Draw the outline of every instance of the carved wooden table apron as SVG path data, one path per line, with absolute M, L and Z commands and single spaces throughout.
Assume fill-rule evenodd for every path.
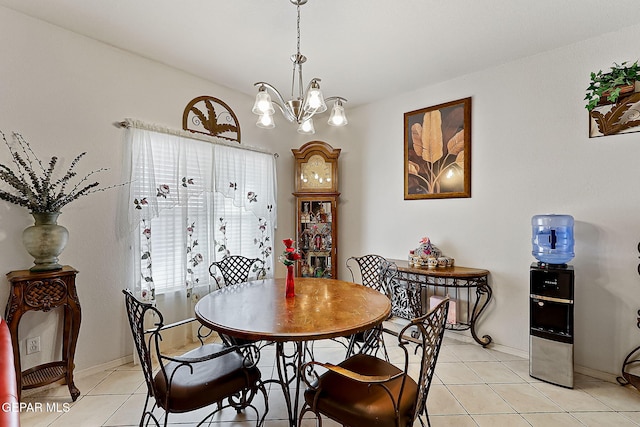
M 13 271 L 7 274 L 11 289 L 5 312 L 5 318 L 10 330 L 13 343 L 14 360 L 18 385 L 17 389 L 20 395 L 22 389 L 28 389 L 42 386 L 64 378 L 74 402 L 80 394 L 73 380 L 74 358 L 81 318 L 80 305 L 75 286 L 75 278 L 78 271 L 69 266 L 65 266 L 60 270 L 45 272 L 30 272 L 29 270 Z M 62 350 L 62 360 L 39 365 L 22 372 L 19 347 L 18 328 L 22 315 L 29 311 L 40 311 L 47 312 L 54 308 L 64 306 L 64 324 Z
M 391 305 L 386 296 L 376 291 L 358 284 L 332 279 L 296 278 L 295 286 L 296 297 L 285 298 L 285 279 L 268 279 L 250 282 L 215 291 L 201 299 L 195 306 L 195 314 L 202 324 L 218 332 L 248 340 L 272 341 L 276 343 L 276 358 L 279 380 L 273 380 L 281 385 L 287 406 L 290 426 L 296 426 L 300 391 L 300 368 L 305 361 L 307 341 L 341 337 L 370 329 L 382 323 L 390 315 Z M 285 350 L 285 342 L 293 343 L 294 350 L 289 355 Z M 292 400 L 289 385 L 295 381 L 295 395 Z
M 466 293 L 466 301 L 459 301 L 466 304 L 467 310 L 458 310 L 459 319 L 455 324 L 447 323 L 447 328 L 454 330 L 470 330 L 472 336 L 476 342 L 485 347 L 491 343 L 492 339 L 490 335 L 485 335 L 480 338 L 476 331 L 476 322 L 492 298 L 492 291 L 487 281 L 489 270 L 456 266 L 431 268 L 423 267 L 409 267 L 408 262 L 400 260 L 389 260 L 396 263 L 398 271 L 394 288 L 393 315 L 405 318 L 417 317 L 429 309 L 428 304 L 428 297 L 433 295 L 441 295 L 455 293 L 449 297 L 455 299 L 459 296 L 457 292 Z M 475 290 L 475 298 L 471 298 L 471 289 Z M 440 294 L 436 290 L 442 290 Z

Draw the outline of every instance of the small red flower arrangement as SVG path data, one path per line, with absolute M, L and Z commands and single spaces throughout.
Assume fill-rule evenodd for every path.
M 293 266 L 297 260 L 300 260 L 302 256 L 293 245 L 294 244 L 294 240 L 290 238 L 282 240 L 286 248 L 282 255 L 279 256 L 279 260 L 286 266 Z
M 285 246 L 285 250 L 282 255 L 279 256 L 279 260 L 287 267 L 286 283 L 285 292 L 287 298 L 295 297 L 294 282 L 294 266 L 296 261 L 301 259 L 302 255 L 298 251 L 293 245 L 294 243 L 293 239 L 288 238 L 283 240 Z

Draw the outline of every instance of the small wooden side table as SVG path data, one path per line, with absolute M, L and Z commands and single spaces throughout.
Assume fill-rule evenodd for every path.
M 65 378 L 73 401 L 77 399 L 80 394 L 73 381 L 74 358 L 81 320 L 81 311 L 75 285 L 75 278 L 78 271 L 68 265 L 59 270 L 47 272 L 32 272 L 28 270 L 13 271 L 8 273 L 7 277 L 11 285 L 11 289 L 5 312 L 5 319 L 9 327 L 12 339 L 18 394 L 24 389 L 36 388 Z M 23 314 L 29 311 L 40 311 L 47 312 L 52 309 L 60 306 L 64 307 L 64 323 L 62 353 L 62 360 L 36 366 L 25 371 L 21 371 L 18 331 L 19 322 Z

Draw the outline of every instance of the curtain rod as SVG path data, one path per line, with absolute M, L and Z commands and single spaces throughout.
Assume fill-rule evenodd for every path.
M 199 140 L 219 145 L 224 145 L 230 147 L 246 150 L 258 152 L 266 154 L 270 154 L 277 158 L 279 157 L 278 153 L 273 153 L 263 148 L 232 143 L 219 138 L 203 134 L 194 133 L 189 131 L 173 129 L 160 125 L 147 123 L 139 120 L 128 118 L 126 118 L 122 121 L 114 123 L 115 126 L 123 128 L 133 128 L 152 131 L 162 133 L 178 136 L 186 138 Z

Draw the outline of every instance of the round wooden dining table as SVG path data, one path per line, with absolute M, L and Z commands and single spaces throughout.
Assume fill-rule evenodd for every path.
M 300 388 L 300 368 L 308 355 L 313 355 L 307 349 L 306 342 L 310 341 L 347 336 L 376 327 L 389 317 L 391 309 L 391 303 L 387 296 L 370 288 L 358 284 L 334 279 L 295 278 L 295 297 L 285 298 L 285 279 L 264 279 L 226 287 L 206 295 L 195 305 L 195 315 L 202 324 L 220 333 L 244 340 L 276 342 L 276 359 L 278 371 L 278 382 L 282 387 L 289 414 L 290 426 L 296 426 Z M 288 355 L 283 345 L 288 342 L 293 343 L 294 351 Z M 295 399 L 291 398 L 289 385 L 295 381 Z

